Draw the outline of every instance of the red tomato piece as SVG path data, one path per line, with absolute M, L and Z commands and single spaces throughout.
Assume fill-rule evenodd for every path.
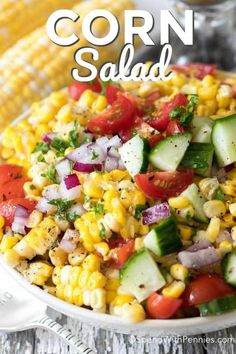
M 122 90 L 121 88 L 111 84 L 107 84 L 106 87 L 106 97 L 109 104 L 113 104 L 116 99 L 118 98 L 118 94 L 123 91 Z
M 166 136 L 167 136 L 180 133 L 184 133 L 185 130 L 184 129 L 180 124 L 178 120 L 179 119 L 173 119 L 175 120 L 171 120 L 168 125 L 166 129 Z
M 5 184 L 5 183 L 13 180 L 22 176 L 23 170 L 24 169 L 20 166 L 12 164 L 1 164 L 0 167 L 0 184 Z
M 20 205 L 24 207 L 30 211 L 28 212 L 32 212 L 34 209 L 36 204 L 37 203 L 33 200 L 22 198 L 17 198 L 15 199 L 10 199 L 6 201 L 0 203 L 0 215 L 2 215 L 3 216 L 5 220 L 5 225 L 3 226 L 11 226 L 12 223 L 14 218 L 15 210 L 17 205 Z
M 231 294 L 236 291 L 224 281 L 224 279 L 217 275 L 202 274 L 204 275 L 200 275 L 189 283 L 182 297 L 184 306 L 193 306 L 197 305 L 213 300 L 217 298 L 227 296 L 225 295 Z
M 23 186 L 24 184 L 28 179 L 24 178 L 17 178 L 13 180 L 5 183 L 4 185 L 0 186 L 0 201 L 3 201 L 8 199 L 19 198 L 23 198 L 24 196 Z
M 95 92 L 100 93 L 102 89 L 101 85 L 97 77 L 93 82 L 89 83 L 90 82 L 80 82 L 76 81 L 71 84 L 68 88 L 69 93 L 71 97 L 75 100 L 78 100 L 81 96 L 84 91 L 89 89 Z
M 115 102 L 103 112 L 96 117 L 92 119 L 88 122 L 88 128 L 92 133 L 107 134 L 115 134 L 120 132 L 123 127 L 130 127 L 133 122 L 135 114 L 135 107 L 133 103 L 128 98 L 123 95 L 119 95 L 119 96 Z
M 213 75 L 216 69 L 216 65 L 214 64 L 194 63 L 190 63 L 192 64 L 176 65 L 171 65 L 171 68 L 176 71 L 178 72 L 182 72 L 186 75 L 189 76 L 193 76 L 201 80 L 206 76 L 209 75 Z
M 147 312 L 151 318 L 156 319 L 168 319 L 173 317 L 182 304 L 182 299 L 178 299 L 166 297 L 156 293 L 153 293 L 147 300 L 147 305 L 146 303 L 147 308 Z
M 171 197 L 177 196 L 191 184 L 193 180 L 194 174 L 193 170 L 187 168 L 186 170 L 166 172 L 156 172 L 144 174 L 137 174 L 135 177 L 135 181 L 140 189 L 149 197 L 156 199 L 165 199 Z
M 165 131 L 170 121 L 170 114 L 174 108 L 181 106 L 185 106 L 189 103 L 188 102 L 187 98 L 182 94 L 177 94 L 173 99 L 167 102 L 163 102 L 160 106 L 155 116 L 155 113 L 153 116 L 148 122 L 152 127 L 160 131 Z
M 165 136 L 164 135 L 160 133 L 161 134 L 157 134 L 151 137 L 148 142 L 150 147 L 154 147 L 157 143 L 165 138 Z
M 141 126 L 143 122 L 142 118 L 138 117 L 136 117 L 133 122 L 132 125 L 127 128 L 123 129 L 119 132 L 119 135 L 123 142 L 126 142 L 132 138 L 133 136 L 134 131 L 139 129 Z
M 124 265 L 125 263 L 133 252 L 134 250 L 134 240 L 132 239 L 127 241 L 124 240 L 124 243 L 119 243 L 118 247 L 113 250 L 115 250 L 114 259 L 113 258 L 110 262 L 110 266 L 113 268 L 117 269 L 121 269 Z

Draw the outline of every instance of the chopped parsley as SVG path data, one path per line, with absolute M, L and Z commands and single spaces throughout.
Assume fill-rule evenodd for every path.
M 137 204 L 135 208 L 135 213 L 134 215 L 137 220 L 140 220 L 142 216 L 142 212 L 148 208 L 146 205 L 141 204 Z
M 74 148 L 75 148 L 79 147 L 80 143 L 79 145 L 79 134 L 77 130 L 75 129 L 71 131 L 70 131 L 68 135 L 68 137 L 69 145 Z
M 225 195 L 221 188 L 217 188 L 215 192 L 214 191 L 213 199 L 219 200 L 221 201 L 225 201 Z
M 37 159 L 38 162 L 46 162 L 44 156 L 41 154 L 40 154 Z
M 53 183 L 58 184 L 58 181 L 56 175 L 56 169 L 54 165 L 51 165 L 47 171 L 45 172 L 47 173 L 42 174 L 42 176 L 47 178 L 51 180 Z
M 66 141 L 62 139 L 58 138 L 54 138 L 51 143 L 51 147 L 55 149 L 57 152 L 57 156 L 64 156 L 65 150 L 70 146 L 69 142 Z
M 170 114 L 170 118 L 171 120 L 178 119 L 180 124 L 184 127 L 188 127 L 192 120 L 194 115 L 194 111 L 199 101 L 199 96 L 197 95 L 191 95 L 191 97 L 187 105 L 185 106 L 179 106 L 173 109 Z
M 54 199 L 50 201 L 49 200 L 49 204 L 53 205 L 57 207 L 57 210 L 56 217 L 57 215 L 59 219 L 65 219 L 69 221 L 69 222 L 73 222 L 80 216 L 73 212 L 68 212 L 68 209 L 75 203 L 72 201 L 60 199 Z
M 103 204 L 98 202 L 93 208 L 93 210 L 95 214 L 96 215 L 100 215 L 104 214 L 104 206 Z
M 39 143 L 36 143 L 34 150 L 33 149 L 32 153 L 41 152 L 44 154 L 45 154 L 49 151 L 50 147 L 50 145 L 46 143 L 42 142 L 37 142 Z
M 99 155 L 97 154 L 95 150 L 92 150 L 92 160 L 96 160 L 97 159 Z
M 70 222 L 75 222 L 77 218 L 80 218 L 80 215 L 74 212 L 66 212 L 66 216 L 65 214 L 67 220 Z
M 99 237 L 100 235 L 101 239 L 104 239 L 106 235 L 106 230 L 104 225 L 101 221 L 100 226 L 101 224 L 101 228 L 99 232 Z

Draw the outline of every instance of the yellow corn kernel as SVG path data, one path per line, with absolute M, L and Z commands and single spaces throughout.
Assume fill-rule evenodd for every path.
M 84 269 L 88 270 L 92 272 L 98 271 L 100 268 L 100 259 L 97 255 L 93 254 L 89 254 L 84 260 L 82 265 Z
M 82 271 L 82 267 L 78 266 L 75 266 L 71 267 L 69 274 L 69 284 L 72 285 L 73 288 L 78 286 L 79 281 L 79 277 Z
M 84 260 L 87 255 L 87 254 L 86 250 L 82 247 L 78 247 L 72 252 L 68 255 L 68 261 L 70 265 L 75 266 L 79 266 Z
M 119 279 L 113 278 L 111 279 L 107 279 L 106 285 L 106 289 L 109 290 L 114 291 L 118 289 L 120 285 Z
M 1 214 L 0 217 L 0 229 L 2 229 L 5 223 L 5 220 L 3 216 Z
M 2 158 L 4 159 L 8 159 L 14 155 L 14 150 L 9 148 L 2 148 L 1 153 Z
M 24 272 L 24 274 L 28 280 L 32 283 L 36 285 L 43 286 L 45 283 L 51 276 L 53 272 L 53 267 L 50 265 L 46 263 L 41 261 L 36 261 L 38 262 L 33 262 L 29 264 L 29 268 Z
M 233 181 L 229 180 L 221 184 L 221 188 L 223 192 L 227 195 L 229 195 L 235 197 L 236 197 L 236 182 L 234 179 Z
M 38 196 L 40 195 L 40 191 L 38 187 L 36 186 L 31 182 L 26 182 L 23 187 L 24 191 L 27 197 L 28 196 Z
M 121 228 L 120 224 L 119 224 L 115 218 L 112 213 L 107 213 L 106 215 L 105 213 L 104 219 L 104 223 L 103 221 L 104 228 L 106 224 L 108 228 L 114 232 L 119 232 Z
M 212 86 L 207 86 L 201 87 L 198 89 L 198 93 L 201 99 L 206 101 L 207 100 L 215 99 L 218 87 L 217 85 L 210 85 Z
M 60 247 L 56 247 L 50 250 L 49 251 L 49 256 L 51 263 L 55 266 L 64 266 L 67 260 L 67 253 L 63 251 Z
M 226 227 L 232 227 L 236 225 L 236 218 L 232 215 L 230 214 L 226 214 L 223 219 L 224 223 L 225 221 Z
M 146 198 L 144 194 L 140 191 L 139 192 L 138 190 L 134 192 L 133 195 L 132 202 L 134 207 L 135 206 L 139 204 L 144 205 L 146 204 Z
M 79 287 L 75 287 L 77 288 L 74 288 L 73 293 L 73 303 L 78 306 L 82 306 L 83 304 L 83 292 Z
M 99 288 L 103 288 L 106 284 L 107 279 L 106 278 L 103 274 L 97 271 L 94 271 L 91 275 L 88 282 L 88 288 L 89 290 L 93 290 Z
M 98 288 L 93 290 L 92 289 L 90 300 L 91 298 L 91 306 L 92 308 L 97 310 L 103 308 L 106 304 L 106 291 L 104 289 Z
M 85 181 L 84 185 L 83 183 L 83 188 L 84 194 L 92 198 L 94 198 L 98 199 L 102 198 L 103 192 L 102 188 L 94 182 L 91 180 L 87 180 L 89 181 Z
M 233 240 L 233 244 L 235 248 L 236 245 L 236 226 L 234 226 L 231 230 L 231 236 Z
M 225 215 L 226 211 L 226 207 L 224 203 L 222 201 L 218 200 L 211 200 L 204 203 L 203 207 L 205 214 L 208 218 L 218 217 L 222 217 Z
M 227 173 L 227 177 L 232 180 L 236 180 L 236 169 L 235 168 L 233 169 Z
M 182 239 L 187 241 L 190 240 L 193 234 L 193 232 L 192 228 L 186 225 L 180 224 L 178 224 L 178 228 Z
M 8 249 L 4 254 L 3 259 L 4 257 L 4 260 L 8 265 L 12 267 L 16 267 L 20 262 L 21 258 L 20 257 L 16 251 L 12 249 Z
M 42 137 L 43 134 L 48 132 L 50 130 L 49 125 L 45 123 L 42 123 L 38 125 L 36 129 L 36 134 L 38 137 Z
M 140 322 L 144 320 L 146 316 L 143 306 L 140 304 L 135 303 L 133 304 L 127 304 L 123 305 L 122 310 L 122 319 L 123 319 L 131 323 L 135 323 Z
M 94 246 L 95 250 L 104 257 L 107 255 L 108 255 L 109 251 L 109 247 L 107 243 L 105 242 L 99 242 L 101 243 L 96 243 Z
M 3 236 L 3 229 L 0 229 L 0 243 L 1 243 Z
M 72 106 L 69 104 L 65 104 L 67 105 L 62 106 L 60 110 L 58 112 L 56 116 L 57 121 L 61 122 L 62 123 L 68 123 L 72 121 L 73 117 Z
M 80 97 L 79 101 L 78 101 L 80 106 L 91 108 L 96 98 L 96 94 L 91 90 L 87 89 L 89 90 L 85 90 Z
M 89 279 L 92 273 L 90 273 L 92 272 L 86 269 L 83 269 L 80 274 L 79 277 L 78 284 L 81 289 L 86 288 L 88 285 Z
M 176 74 L 178 73 L 174 73 L 174 74 L 171 79 L 172 84 L 175 86 L 176 86 L 180 88 L 186 83 L 186 79 L 185 75 L 184 75 L 180 73 Z
M 179 216 L 184 219 L 189 218 L 190 216 L 190 218 L 194 217 L 195 212 L 193 207 L 194 206 L 190 205 L 185 208 L 180 209 L 176 209 L 176 213 L 178 217 Z
M 6 250 L 11 249 L 18 243 L 19 239 L 17 237 L 13 236 L 10 236 L 7 235 L 3 236 L 0 247 L 0 251 L 3 253 L 7 252 L 6 251 Z
M 210 222 L 206 231 L 208 240 L 213 243 L 214 243 L 216 239 L 219 234 L 221 225 L 221 220 L 219 218 L 215 217 L 214 217 L 212 218 L 211 218 Z
M 233 247 L 232 243 L 231 243 L 227 241 L 222 241 L 219 245 L 218 251 L 220 252 L 221 256 L 225 256 L 224 255 L 231 252 L 233 248 Z
M 236 203 L 231 204 L 229 206 L 229 210 L 232 216 L 236 217 Z
M 171 198 L 169 199 L 168 202 L 170 206 L 171 207 L 177 209 L 182 209 L 187 207 L 190 203 L 188 199 L 184 196 L 177 196 L 179 197 Z
M 57 297 L 62 300 L 64 300 L 64 285 L 60 284 L 59 283 L 56 287 L 56 297 Z
M 179 298 L 184 291 L 185 290 L 185 286 L 184 282 L 180 281 L 173 281 L 169 286 L 165 287 L 162 291 L 162 295 L 167 297 L 178 298 Z
M 54 269 L 52 274 L 52 278 L 53 284 L 58 285 L 61 283 L 61 272 L 63 267 L 61 266 L 56 266 Z
M 64 297 L 65 301 L 70 302 L 68 303 L 73 303 L 73 286 L 69 284 L 67 284 L 66 286 L 65 284 L 64 291 Z
M 204 178 L 199 182 L 199 186 L 200 190 L 206 199 L 210 200 L 214 194 L 214 193 L 220 186 L 220 185 L 217 178 Z
M 95 112 L 99 112 L 104 110 L 107 106 L 108 102 L 107 103 L 107 98 L 103 95 L 99 95 L 95 101 L 93 102 L 92 106 L 92 110 Z
M 140 225 L 138 230 L 138 234 L 142 236 L 145 236 L 149 231 L 149 226 L 147 225 L 143 225 L 140 221 Z
M 33 228 L 39 225 L 43 218 L 43 213 L 40 212 L 36 210 L 34 210 L 30 215 L 28 220 L 26 226 L 30 228 Z
M 197 107 L 197 115 L 200 116 L 209 116 L 210 114 L 210 110 L 208 106 L 201 104 L 200 103 Z
M 180 280 L 184 282 L 185 280 L 188 276 L 189 272 L 187 268 L 180 263 L 175 263 L 177 264 L 173 264 L 170 268 L 170 273 L 173 278 L 177 280 Z
M 207 87 L 208 86 L 212 86 L 215 82 L 215 78 L 211 75 L 207 75 L 202 79 L 201 83 L 202 85 Z
M 130 303 L 136 299 L 131 295 L 123 294 L 121 294 L 116 296 L 112 303 L 113 306 L 121 306 L 127 303 Z
M 137 251 L 142 248 L 144 247 L 144 238 L 142 237 L 137 237 L 136 239 L 135 237 L 135 242 L 134 247 L 135 251 Z
M 113 181 L 118 182 L 125 179 L 131 180 L 131 178 L 127 170 L 114 170 L 109 173 L 109 174 L 111 177 Z
M 110 305 L 113 301 L 117 295 L 116 291 L 112 291 L 108 290 L 106 293 L 106 303 Z

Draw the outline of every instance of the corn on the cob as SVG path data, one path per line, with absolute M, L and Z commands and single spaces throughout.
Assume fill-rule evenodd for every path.
M 0 94 L 0 128 L 2 128 L 23 111 L 29 108 L 30 104 L 46 96 L 52 91 L 59 89 L 67 85 L 72 81 L 71 70 L 75 66 L 79 68 L 81 76 L 85 74 L 85 69 L 76 65 L 74 61 L 74 53 L 80 47 L 85 47 L 91 45 L 85 39 L 82 34 L 81 27 L 84 16 L 94 9 L 105 9 L 111 12 L 118 18 L 120 25 L 120 33 L 116 40 L 108 46 L 104 47 L 98 47 L 99 56 L 99 60 L 94 63 L 98 66 L 107 61 L 116 62 L 123 45 L 124 10 L 133 9 L 133 3 L 129 0 L 120 0 L 118 4 L 107 0 L 94 0 L 77 5 L 73 9 L 76 13 L 80 14 L 80 19 L 74 24 L 71 20 L 72 27 L 65 26 L 62 31 L 58 24 L 58 28 L 59 33 L 64 33 L 71 30 L 80 35 L 80 40 L 77 44 L 67 47 L 61 47 L 53 43 L 47 35 L 45 26 L 39 28 L 21 40 L 4 54 L 0 60 L 0 81 L 1 85 Z M 108 23 L 104 18 L 104 22 L 99 21 L 99 32 L 96 25 L 95 30 L 101 35 L 106 33 L 108 28 Z
M 44 24 L 51 13 L 56 10 L 62 8 L 69 8 L 75 5 L 80 0 L 35 0 L 31 0 L 27 1 L 23 0 L 14 1 L 10 0 L 2 0 L 0 6 L 0 54 L 2 54 L 5 50 L 9 48 L 21 38 L 29 33 L 38 27 Z

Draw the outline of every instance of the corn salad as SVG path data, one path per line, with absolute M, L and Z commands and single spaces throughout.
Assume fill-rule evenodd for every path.
M 236 285 L 235 269 L 236 245 L 236 150 L 227 151 L 227 124 L 236 124 L 236 77 L 216 71 L 213 65 L 210 74 L 203 74 L 201 66 L 174 67 L 172 79 L 165 82 L 119 82 L 119 84 L 94 82 L 86 84 L 73 83 L 68 89 L 51 93 L 45 100 L 33 104 L 29 117 L 4 130 L 0 150 L 2 161 L 0 168 L 1 197 L 0 210 L 0 250 L 6 262 L 20 272 L 31 283 L 39 286 L 50 294 L 77 306 L 83 306 L 94 311 L 122 317 L 125 321 L 138 322 L 148 318 L 158 319 L 188 317 L 187 307 L 191 306 L 202 315 L 207 313 L 210 302 L 218 300 L 217 285 L 223 283 L 226 290 L 221 296 L 231 296 Z M 213 283 L 216 290 L 211 298 L 204 296 L 200 299 L 191 296 L 191 289 L 204 284 L 206 295 Z M 221 133 L 225 142 L 223 152 L 216 149 Z M 233 309 L 231 300 L 227 310 Z

